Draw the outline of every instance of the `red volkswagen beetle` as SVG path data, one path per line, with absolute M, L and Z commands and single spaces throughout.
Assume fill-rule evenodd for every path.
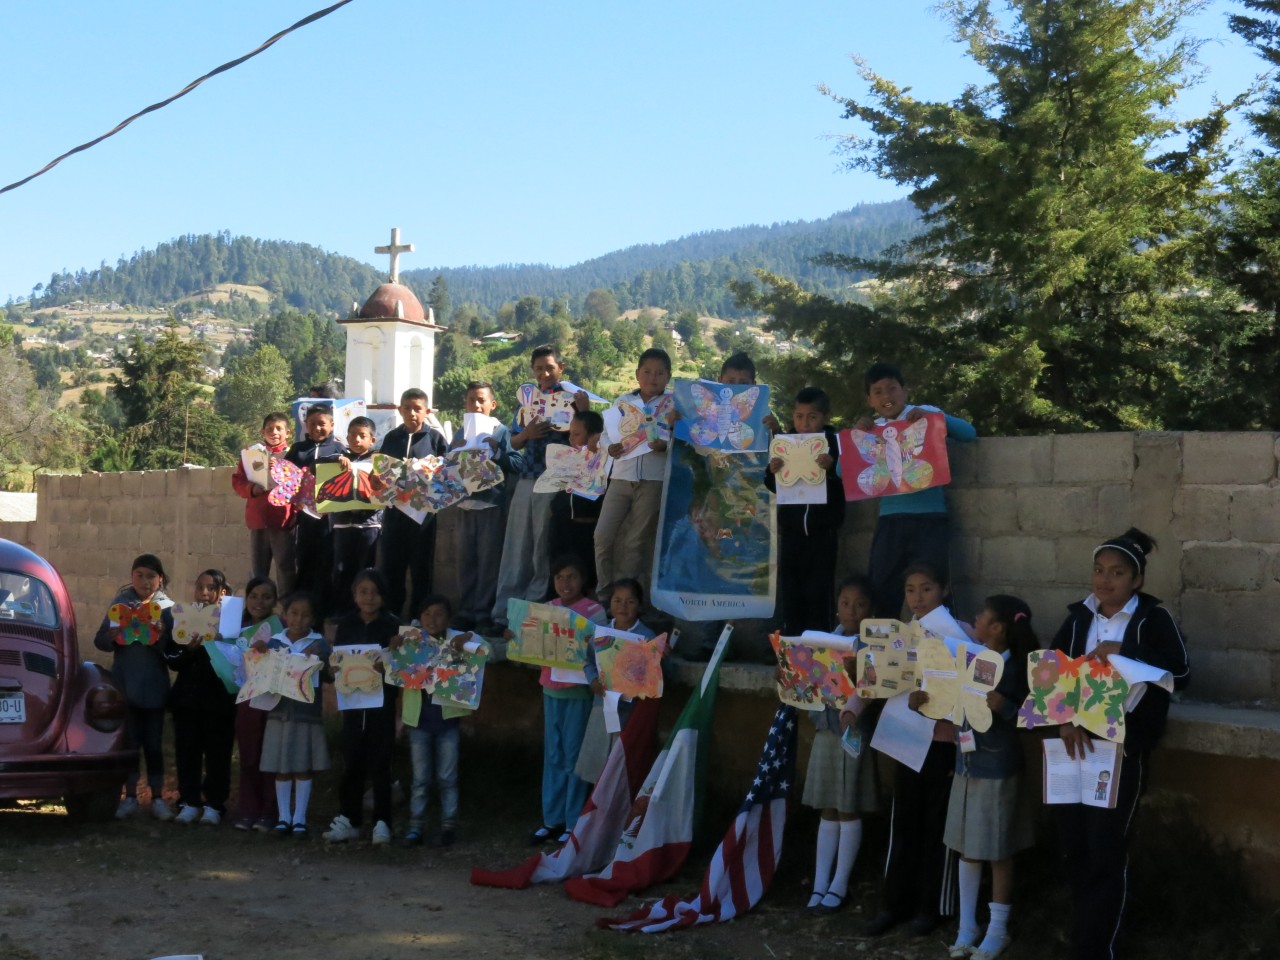
M 63 581 L 52 565 L 33 552 L 8 540 L 0 540 L 0 800 L 62 798 L 72 818 L 104 821 L 113 816 L 127 771 L 137 769 L 137 750 L 128 743 L 125 722 L 128 710 L 121 692 L 105 668 L 79 659 L 74 612 Z

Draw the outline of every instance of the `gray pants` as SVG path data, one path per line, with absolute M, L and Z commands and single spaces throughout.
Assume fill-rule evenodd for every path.
M 603 588 L 620 578 L 633 577 L 641 583 L 648 595 L 657 530 L 664 485 L 661 480 L 643 480 L 639 481 L 613 480 L 608 485 L 595 530 L 595 558 L 599 587 Z
M 504 510 L 498 504 L 481 509 L 457 509 L 455 516 L 455 548 L 454 557 L 459 598 L 458 613 L 460 618 L 475 622 L 489 619 L 496 597 L 503 550 L 504 528 Z
M 278 594 L 282 599 L 292 593 L 295 587 L 297 570 L 294 534 L 293 529 L 250 529 L 250 557 L 252 577 L 270 577 L 273 558 L 276 568 L 275 582 Z
M 499 577 L 492 617 L 496 623 L 506 624 L 507 599 L 514 598 L 540 602 L 545 600 L 549 589 L 550 571 L 549 542 L 551 505 L 555 493 L 533 493 L 534 478 L 520 478 L 509 506 Z

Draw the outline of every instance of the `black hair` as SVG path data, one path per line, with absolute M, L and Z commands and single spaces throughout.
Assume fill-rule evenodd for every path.
M 422 616 L 429 608 L 439 605 L 444 606 L 449 617 L 453 617 L 453 605 L 450 599 L 446 595 L 438 593 L 434 593 L 426 596 L 419 605 L 418 616 L 421 623 Z
M 304 418 L 304 422 L 309 419 L 313 414 L 322 414 L 332 419 L 334 415 L 334 410 L 332 402 L 321 402 L 312 404 L 307 407 Z
M 332 400 L 338 398 L 338 393 L 336 385 L 331 381 L 327 381 L 323 383 L 312 385 L 309 389 L 309 395 L 312 397 Z
M 729 356 L 722 364 L 720 373 L 722 377 L 727 370 L 734 370 L 748 373 L 754 383 L 757 376 L 756 365 L 748 354 L 744 352 L 739 352 Z
M 649 348 L 642 352 L 637 361 L 637 369 L 649 360 L 658 360 L 663 364 L 668 374 L 672 372 L 672 364 L 669 354 L 664 350 L 660 348 Z
M 902 574 L 903 582 L 911 576 L 917 574 L 923 575 L 941 586 L 944 596 L 949 596 L 949 582 L 938 566 L 928 561 L 917 560 L 910 563 Z
M 877 589 L 870 577 L 863 575 L 852 575 L 840 581 L 834 594 L 837 600 L 842 592 L 847 589 L 856 589 L 862 592 L 870 601 L 872 610 L 877 610 Z
M 278 411 L 274 411 L 267 414 L 262 421 L 262 429 L 266 429 L 272 422 L 284 422 L 286 426 L 290 426 L 292 421 L 288 414 Z
M 421 400 L 426 405 L 430 407 L 429 398 L 425 390 L 415 387 L 411 387 L 402 392 L 399 403 L 402 406 L 413 400 Z
M 550 572 L 553 578 L 566 568 L 572 567 L 586 580 L 589 572 L 584 561 L 576 554 L 566 553 L 557 556 L 551 561 Z
M 492 383 L 485 380 L 474 380 L 467 383 L 465 389 L 464 394 L 475 390 L 488 390 L 490 394 L 496 397 Z
M 244 589 L 244 594 L 246 598 L 256 588 L 265 584 L 271 586 L 273 594 L 278 597 L 278 588 L 274 580 L 268 577 L 262 576 L 257 576 L 250 579 L 247 583 Z
M 1144 575 L 1148 556 L 1157 546 L 1156 540 L 1136 527 L 1131 527 L 1118 537 L 1109 539 L 1094 549 L 1094 557 L 1104 550 L 1112 550 L 1120 554 L 1131 567 L 1137 575 Z
M 869 395 L 873 384 L 885 379 L 894 379 L 900 386 L 906 387 L 906 381 L 900 368 L 893 364 L 882 362 L 876 362 L 866 372 L 864 376 L 864 390 Z
M 357 428 L 364 428 L 369 430 L 371 436 L 376 436 L 376 425 L 373 420 L 365 416 L 360 416 L 352 419 L 348 425 L 348 432 Z
M 558 366 L 564 367 L 564 362 L 562 356 L 558 348 L 552 344 L 546 343 L 534 347 L 530 356 L 530 364 L 543 357 L 550 356 Z
M 365 568 L 356 574 L 352 582 L 352 592 L 362 582 L 369 582 L 373 584 L 381 597 L 385 598 L 389 591 L 388 582 L 384 574 L 376 568 Z
M 216 593 L 221 596 L 230 591 L 230 587 L 224 572 L 215 568 L 209 568 L 198 574 L 196 580 L 197 584 L 201 577 L 208 576 L 213 580 Z
M 607 590 L 611 601 L 614 592 L 620 588 L 629 589 L 638 600 L 643 608 L 645 600 L 644 589 L 641 583 L 637 579 L 629 577 L 620 578 L 609 584 Z
M 1020 598 L 1010 595 L 992 595 L 985 599 L 984 606 L 994 620 L 1003 626 L 1009 647 L 1011 664 L 1020 664 L 1024 662 L 1027 654 L 1042 647 L 1031 625 L 1032 613 L 1030 607 Z
M 311 610 L 313 622 L 319 613 L 320 609 L 316 596 L 308 590 L 296 590 L 284 599 L 281 605 L 281 611 L 285 613 L 293 606 L 297 603 L 302 602 L 307 603 Z
M 585 410 L 583 411 L 576 411 L 573 416 L 572 420 L 584 423 L 589 435 L 599 434 L 604 432 L 604 422 L 601 413 L 591 410 Z
M 155 554 L 145 553 L 136 557 L 131 565 L 130 570 L 141 568 L 148 569 L 160 575 L 162 587 L 167 587 L 169 582 L 169 578 L 164 569 L 161 561 Z
M 829 415 L 831 411 L 831 405 L 829 395 L 819 387 L 805 387 L 798 392 L 795 399 L 795 404 L 803 404 L 812 406 L 825 415 Z

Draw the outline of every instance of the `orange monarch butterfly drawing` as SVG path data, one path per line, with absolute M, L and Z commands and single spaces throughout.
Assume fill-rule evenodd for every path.
M 342 469 L 339 464 L 319 464 L 317 468 L 317 485 L 314 497 L 319 512 L 334 512 L 344 510 L 378 508 L 374 487 L 367 464 L 352 464 L 350 469 Z

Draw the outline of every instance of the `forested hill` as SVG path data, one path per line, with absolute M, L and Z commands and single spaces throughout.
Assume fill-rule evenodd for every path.
M 737 312 L 725 283 L 761 268 L 791 277 L 807 289 L 836 294 L 856 278 L 830 268 L 813 266 L 807 259 L 824 252 L 869 256 L 918 229 L 914 210 L 905 200 L 860 206 L 825 219 L 704 232 L 661 244 L 638 245 L 565 268 L 536 265 L 403 270 L 402 279 L 425 301 L 435 275 L 444 275 L 453 304 L 472 303 L 487 314 L 524 296 L 567 297 L 575 309 L 593 288 L 612 290 L 621 309 L 650 306 L 730 316 Z M 183 236 L 98 269 L 52 274 L 48 285 L 33 289 L 33 307 L 54 307 L 80 299 L 99 303 L 113 301 L 147 307 L 166 306 L 226 283 L 265 287 L 278 306 L 345 314 L 353 300 L 363 300 L 385 277 L 385 271 L 304 243 L 255 239 L 222 233 Z M 217 305 L 219 313 L 251 310 L 253 304 L 233 301 Z

